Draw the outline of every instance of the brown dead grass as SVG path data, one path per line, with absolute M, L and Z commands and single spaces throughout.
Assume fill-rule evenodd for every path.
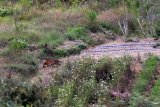
M 123 15 L 123 9 L 124 8 L 120 7 L 119 8 L 107 10 L 106 11 L 102 11 L 100 15 L 98 16 L 98 20 L 103 21 L 109 22 L 113 22 L 117 21 L 120 17 L 121 16 Z

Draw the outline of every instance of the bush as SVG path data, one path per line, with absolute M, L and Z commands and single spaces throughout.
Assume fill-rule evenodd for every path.
M 87 17 L 89 22 L 92 23 L 96 21 L 97 15 L 96 11 L 92 10 L 88 12 Z
M 99 23 L 97 22 L 90 22 L 92 23 L 87 23 L 86 28 L 90 30 L 88 31 L 95 33 L 99 31 L 101 31 L 101 27 Z
M 95 33 L 99 31 L 100 31 L 100 25 L 97 21 L 97 13 L 96 12 L 92 10 L 93 11 L 89 11 L 87 15 L 88 23 L 86 24 L 86 28 L 90 30 L 91 32 Z
M 109 23 L 101 21 L 99 22 L 100 26 L 101 27 L 108 31 L 109 30 L 114 31 L 112 32 L 119 33 L 120 31 L 119 26 Z
M 36 106 L 40 107 L 42 106 L 49 107 L 43 104 L 45 104 L 46 95 L 45 90 L 41 87 L 34 85 L 28 83 L 28 82 L 12 80 L 4 80 L 3 83 L 0 83 L 1 87 L 0 88 L 0 94 L 1 96 L 0 101 L 0 105 L 3 105 L 0 107 L 27 107 L 31 106 L 38 107 Z
M 12 15 L 14 10 L 11 8 L 6 8 L 2 7 L 4 8 L 0 8 L 0 16 L 3 17 Z
M 55 57 L 65 57 L 71 55 L 78 54 L 82 51 L 81 50 L 88 48 L 84 45 L 78 45 L 78 46 L 68 49 L 65 50 L 55 49 L 54 52 Z
M 84 49 L 88 48 L 86 47 L 88 46 L 82 44 L 78 46 L 81 50 Z
M 64 57 L 69 56 L 69 53 L 65 50 L 63 50 L 55 49 L 53 52 L 56 58 L 57 57 Z
M 17 50 L 26 48 L 27 44 L 27 42 L 25 40 L 21 39 L 14 39 L 12 40 L 11 40 L 9 44 L 9 48 L 12 50 Z
M 29 5 L 33 4 L 33 0 L 20 0 L 20 2 L 24 5 Z
M 87 36 L 86 32 L 87 34 L 87 32 L 84 27 L 74 27 L 76 28 L 72 28 L 68 29 L 67 33 L 65 34 L 68 39 L 71 40 L 81 39 L 83 37 Z
M 110 86 L 113 82 L 117 83 L 116 78 L 121 78 L 124 73 L 120 73 L 122 72 L 125 72 L 122 70 L 126 70 L 127 62 L 131 60 L 127 57 L 123 58 L 121 58 L 120 63 L 118 62 L 119 60 L 120 59 L 116 59 L 117 61 L 116 60 L 117 63 L 113 62 L 111 59 L 107 58 L 101 59 L 97 61 L 97 60 L 90 58 L 82 58 L 76 61 L 70 62 L 71 61 L 67 61 L 64 65 L 61 66 L 59 70 L 60 70 L 57 74 L 55 80 L 55 86 L 57 86 L 57 84 L 62 86 L 63 87 L 59 87 L 60 92 L 57 93 L 59 94 L 55 96 L 59 96 L 57 100 L 56 100 L 58 105 L 65 106 L 73 106 L 78 107 L 76 106 L 82 107 L 86 106 L 93 102 L 98 103 L 106 103 L 107 100 L 108 90 Z M 108 81 L 107 77 L 105 80 L 104 80 L 97 83 L 95 76 L 96 76 L 96 72 L 97 70 L 106 71 L 106 70 L 112 74 L 113 78 L 113 80 Z M 115 72 L 114 74 L 113 70 L 116 70 Z M 51 89 L 55 92 L 53 88 Z M 117 73 L 118 72 L 119 72 L 119 74 Z
M 75 48 L 68 49 L 67 52 L 71 55 L 75 54 L 79 54 L 80 53 L 82 49 L 81 49 L 78 47 L 73 47 Z

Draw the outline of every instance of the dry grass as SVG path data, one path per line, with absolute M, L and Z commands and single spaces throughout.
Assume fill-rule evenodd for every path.
M 36 28 L 40 30 L 41 31 L 45 31 L 56 30 L 62 32 L 66 31 L 69 27 L 71 27 L 75 26 L 82 25 L 85 23 L 85 13 L 84 11 L 88 9 L 83 9 L 77 8 L 79 9 L 74 8 L 76 9 L 72 8 L 74 9 L 69 9 L 65 11 L 64 10 L 56 9 L 51 9 L 44 13 L 43 16 L 38 18 L 38 20 L 36 20 L 36 23 L 33 28 L 35 29 Z
M 124 8 L 120 7 L 119 8 L 107 10 L 106 11 L 102 11 L 100 15 L 98 16 L 98 20 L 103 21 L 110 22 L 114 22 L 118 20 L 119 18 L 119 17 L 123 15 L 123 9 Z

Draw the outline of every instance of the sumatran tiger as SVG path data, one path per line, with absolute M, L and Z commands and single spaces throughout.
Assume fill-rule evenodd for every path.
M 44 63 L 43 64 L 43 68 L 50 67 L 48 66 L 55 65 L 61 65 L 61 61 L 57 59 L 45 59 Z

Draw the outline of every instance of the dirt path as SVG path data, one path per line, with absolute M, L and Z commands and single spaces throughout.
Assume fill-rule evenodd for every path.
M 139 41 L 141 42 L 124 43 L 126 42 L 116 43 L 104 44 L 100 46 L 98 46 L 92 49 L 90 49 L 82 53 L 81 56 L 89 56 L 93 57 L 98 58 L 106 56 L 113 57 L 120 57 L 126 55 L 137 56 L 138 54 L 138 53 L 143 57 L 147 56 L 147 55 L 152 53 L 153 54 L 160 56 L 160 48 L 153 48 L 152 46 L 156 44 L 158 42 L 150 41 Z

